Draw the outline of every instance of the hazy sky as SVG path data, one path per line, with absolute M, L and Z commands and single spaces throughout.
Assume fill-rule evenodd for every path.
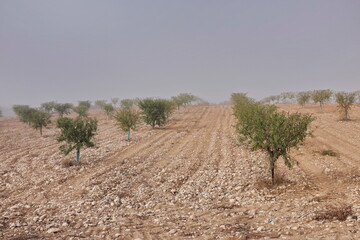
M 247 92 L 250 97 L 260 98 L 286 91 L 293 91 L 329 88 L 335 90 L 360 90 L 360 0 L 304 0 L 300 1 L 250 0 L 246 1 L 224 0 L 142 0 L 115 1 L 105 0 L 0 0 L 0 106 L 10 106 L 14 104 L 28 104 L 36 106 L 45 101 L 72 102 L 83 100 L 109 99 L 113 97 L 128 98 L 153 96 L 168 97 L 184 92 L 190 92 L 212 102 L 227 100 L 232 92 Z

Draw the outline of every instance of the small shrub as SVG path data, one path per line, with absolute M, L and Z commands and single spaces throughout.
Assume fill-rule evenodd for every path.
M 344 221 L 348 218 L 347 217 L 352 215 L 353 214 L 352 207 L 351 205 L 345 205 L 347 206 L 333 207 L 329 207 L 322 211 L 315 212 L 317 213 L 316 214 L 314 218 L 314 220 L 320 221 L 323 220 L 335 220 Z

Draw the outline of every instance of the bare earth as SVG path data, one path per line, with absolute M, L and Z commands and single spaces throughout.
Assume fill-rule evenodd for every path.
M 355 106 L 351 111 L 352 121 L 341 122 L 335 105 L 325 105 L 325 113 L 318 113 L 318 106 L 313 105 L 302 108 L 296 105 L 279 105 L 282 110 L 313 113 L 318 119 L 311 125 L 315 135 L 291 155 L 300 163 L 288 171 L 279 158 L 276 173 L 278 177 L 276 186 L 270 186 L 269 172 L 265 153 L 251 151 L 237 143 L 234 127 L 235 122 L 231 106 L 188 107 L 175 114 L 166 128 L 158 129 L 142 126 L 134 133 L 132 142 L 125 141 L 125 135 L 99 112 L 91 113 L 99 119 L 98 135 L 95 140 L 98 148 L 83 150 L 81 155 L 82 165 L 65 168 L 61 163 L 64 159 L 75 159 L 75 153 L 65 157 L 59 150 L 60 145 L 55 139 L 58 133 L 54 126 L 44 130 L 44 136 L 13 118 L 0 118 L 0 239 L 143 239 L 306 239 L 360 239 L 359 227 L 360 223 L 360 106 Z M 353 210 L 345 221 L 315 219 L 326 211 L 349 207 Z M 324 150 L 334 150 L 338 156 L 324 156 L 319 153 Z

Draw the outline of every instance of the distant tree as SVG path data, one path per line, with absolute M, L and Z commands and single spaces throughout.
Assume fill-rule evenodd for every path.
M 72 108 L 73 108 L 72 104 L 68 103 L 62 104 L 56 103 L 54 106 L 54 111 L 58 113 L 60 118 L 64 116 L 65 115 L 71 114 L 70 113 Z
M 112 115 L 112 113 L 113 113 L 115 109 L 113 105 L 111 104 L 105 104 L 103 107 L 103 109 L 107 117 L 108 120 Z
M 120 99 L 118 98 L 111 98 L 111 102 L 114 107 L 117 107 L 119 103 Z
M 246 96 L 248 94 L 244 93 L 232 93 L 231 97 L 230 99 L 233 105 L 237 106 L 245 104 L 253 103 L 254 101 L 254 100 Z
M 197 97 L 189 93 L 182 93 L 180 94 L 172 97 L 172 100 L 176 105 L 178 109 L 179 110 L 181 106 L 185 106 L 190 104 L 198 99 Z
M 286 165 L 290 168 L 292 165 L 292 161 L 289 155 L 290 149 L 296 147 L 303 142 L 308 134 L 308 128 L 310 123 L 314 120 L 311 115 L 298 113 L 288 114 L 281 112 L 277 112 L 276 106 L 272 105 L 263 105 L 241 96 L 236 103 L 234 107 L 234 114 L 238 121 L 236 127 L 236 129 L 240 136 L 240 141 L 249 144 L 253 150 L 259 149 L 266 152 L 268 155 L 272 181 L 274 184 L 276 162 L 280 156 L 283 158 Z
M 304 105 L 307 104 L 310 102 L 311 98 L 311 93 L 309 92 L 299 92 L 297 95 L 297 103 L 302 106 L 306 106 Z
M 0 108 L 0 117 L 2 117 L 2 112 Z
M 349 111 L 355 102 L 356 100 L 356 94 L 355 92 L 351 93 L 339 92 L 340 93 L 336 93 L 336 102 L 338 103 L 338 107 L 339 109 L 343 114 L 343 120 L 349 120 Z
M 60 142 L 64 142 L 66 143 L 59 148 L 67 156 L 72 150 L 76 150 L 76 161 L 80 163 L 80 152 L 81 148 L 86 147 L 93 147 L 96 145 L 92 142 L 92 138 L 95 136 L 97 128 L 97 122 L 95 119 L 78 117 L 74 119 L 64 117 L 57 120 L 57 127 L 60 128 L 61 132 L 60 136 L 56 139 Z
M 19 118 L 21 122 L 29 124 L 29 127 L 31 124 L 31 117 L 32 113 L 36 111 L 36 109 L 29 107 L 31 106 L 25 105 L 14 105 L 13 108 L 13 110 L 15 113 Z
M 77 113 L 79 117 L 88 117 L 88 112 L 89 108 L 88 107 L 83 105 L 78 105 L 80 106 L 73 107 L 73 111 Z
M 51 123 L 50 117 L 51 119 L 51 114 L 46 112 L 38 111 L 39 110 L 32 112 L 30 119 L 32 129 L 33 128 L 40 131 L 41 137 L 42 135 L 42 131 L 43 127 L 47 127 L 46 126 Z
M 160 127 L 166 124 L 171 113 L 173 109 L 173 104 L 171 101 L 163 99 L 154 99 L 148 98 L 140 101 L 138 105 L 139 105 L 139 107 L 142 111 L 143 119 L 144 117 L 144 122 L 150 125 L 154 128 L 156 125 Z
M 312 100 L 313 98 L 314 103 L 319 103 L 320 105 L 320 112 L 323 112 L 323 104 L 329 101 L 331 98 L 333 94 L 331 90 L 315 90 L 312 95 Z
M 202 106 L 207 106 L 211 104 L 207 101 L 203 99 L 199 98 L 198 98 L 196 102 L 198 102 L 195 104 Z
M 90 109 L 91 105 L 91 101 L 87 101 L 89 100 L 85 101 L 80 101 L 78 102 L 78 106 L 83 106 L 87 108 L 88 109 Z
M 108 120 L 110 118 L 112 114 L 115 109 L 113 105 L 111 103 L 107 104 L 105 100 L 97 100 L 96 102 L 95 100 L 95 105 L 101 108 L 105 113 L 107 117 Z
M 128 133 L 128 138 L 127 138 L 130 142 L 131 136 L 131 130 L 136 131 L 137 125 L 139 123 L 140 119 L 140 114 L 133 109 L 131 108 L 123 108 L 118 112 L 116 113 L 114 117 L 117 123 L 117 124 L 121 129 L 123 131 Z
M 120 106 L 123 108 L 131 108 L 136 105 L 136 103 L 134 99 L 122 99 L 120 102 Z
M 293 103 L 295 98 L 296 98 L 296 94 L 293 92 L 283 92 L 285 93 L 281 93 L 279 97 L 280 98 L 280 102 L 284 104 L 288 104 L 291 103 L 289 104 Z
M 96 100 L 95 103 L 96 106 L 102 109 L 105 104 L 106 104 L 106 100 Z
M 50 102 L 46 102 L 41 104 L 41 109 L 44 111 L 48 113 L 53 113 L 55 109 L 56 103 L 57 102 L 52 101 Z
M 360 103 L 360 90 L 354 92 L 359 103 Z

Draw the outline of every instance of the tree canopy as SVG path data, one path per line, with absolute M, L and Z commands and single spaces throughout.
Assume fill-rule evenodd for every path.
M 97 128 L 97 122 L 95 119 L 78 117 L 74 119 L 64 117 L 57 120 L 57 127 L 60 128 L 61 132 L 60 136 L 56 139 L 60 142 L 65 142 L 65 145 L 60 146 L 60 150 L 66 155 L 70 153 L 73 149 L 77 151 L 76 159 L 79 163 L 80 159 L 80 149 L 84 147 L 93 147 L 96 145 L 92 142 L 92 138 L 95 136 Z

